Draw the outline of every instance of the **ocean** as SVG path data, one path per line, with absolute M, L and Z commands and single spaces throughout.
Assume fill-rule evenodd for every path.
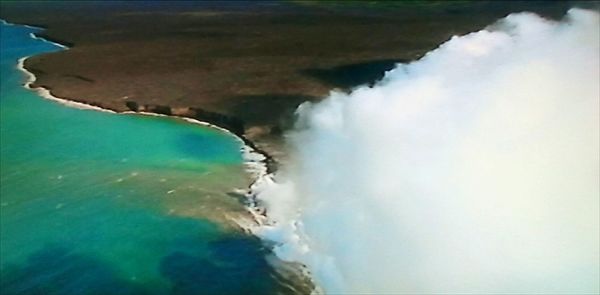
M 252 182 L 244 167 L 240 140 L 220 130 L 190 123 L 174 118 L 112 113 L 73 108 L 42 98 L 38 94 L 23 87 L 27 75 L 17 69 L 17 59 L 63 49 L 53 44 L 32 38 L 29 34 L 39 29 L 22 26 L 1 24 L 0 153 L 0 269 L 2 294 L 270 294 L 284 290 L 277 273 L 268 261 L 270 253 L 257 238 L 246 233 L 236 224 L 236 220 L 252 220 L 234 189 L 245 189 Z

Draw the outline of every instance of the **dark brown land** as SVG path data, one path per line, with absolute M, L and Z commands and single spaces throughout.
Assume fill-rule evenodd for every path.
M 511 12 L 531 11 L 559 19 L 574 3 L 560 2 L 440 2 L 379 3 L 353 2 L 349 3 L 243 2 L 167 2 L 68 2 L 45 3 L 25 2 L 0 2 L 0 17 L 10 22 L 37 25 L 47 28 L 40 36 L 68 45 L 72 49 L 31 57 L 24 66 L 39 77 L 34 86 L 48 87 L 55 96 L 96 105 L 118 111 L 146 111 L 192 117 L 225 127 L 256 142 L 259 147 L 276 154 L 281 132 L 290 126 L 294 109 L 302 102 L 320 100 L 333 88 L 347 90 L 354 86 L 375 81 L 396 63 L 416 59 L 454 35 L 478 30 Z

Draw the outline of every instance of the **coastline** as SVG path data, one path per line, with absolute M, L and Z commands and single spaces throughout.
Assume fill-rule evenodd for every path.
M 30 56 L 18 58 L 16 68 L 25 74 L 27 78 L 22 87 L 35 92 L 42 98 L 70 107 L 85 110 L 91 110 L 116 114 L 130 114 L 147 116 L 168 117 L 194 124 L 216 129 L 233 137 L 241 144 L 240 152 L 242 156 L 245 171 L 251 175 L 252 180 L 245 193 L 248 202 L 245 206 L 247 210 L 258 225 L 262 224 L 265 219 L 264 210 L 257 205 L 254 190 L 258 184 L 267 179 L 271 179 L 274 171 L 274 159 L 264 151 L 258 149 L 254 144 L 243 135 L 209 122 L 187 117 L 162 114 L 151 112 L 144 112 L 128 111 L 120 112 L 94 105 L 75 101 L 58 97 L 53 95 L 50 90 L 42 86 L 32 87 L 37 78 L 34 74 L 25 68 L 25 62 Z M 29 33 L 30 38 L 52 44 L 64 50 L 68 50 L 69 47 L 59 43 L 48 40 L 33 33 Z M 0 18 L 0 23 L 11 26 L 18 25 L 37 30 L 45 30 L 42 28 L 28 25 L 12 24 Z M 236 223 L 246 231 L 251 232 L 250 227 L 253 226 L 237 221 Z
M 75 108 L 80 109 L 87 109 L 111 113 L 117 113 L 115 111 L 84 103 L 68 100 L 54 96 L 47 88 L 41 87 L 32 87 L 31 85 L 35 82 L 36 78 L 34 74 L 26 69 L 24 66 L 25 60 L 31 56 L 27 56 L 18 59 L 16 68 L 21 71 L 27 76 L 27 80 L 23 85 L 23 87 L 29 90 L 36 92 L 41 97 L 61 104 L 66 106 Z M 45 40 L 41 38 L 37 38 L 31 37 L 36 39 Z
M 19 24 L 11 23 L 3 19 L 0 19 L 0 24 L 8 25 L 9 26 L 13 26 L 17 25 L 22 26 L 28 28 L 40 30 L 44 30 L 45 28 L 39 26 L 35 26 L 26 24 Z
M 39 40 L 49 43 L 66 50 L 70 48 L 67 46 L 54 41 L 51 41 L 45 38 L 37 36 L 35 33 L 31 33 L 29 34 L 32 39 Z M 44 29 L 28 26 L 31 28 L 40 29 L 38 30 L 42 30 Z

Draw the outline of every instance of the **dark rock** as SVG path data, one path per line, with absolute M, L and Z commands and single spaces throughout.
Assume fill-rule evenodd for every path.
M 158 105 L 146 105 L 145 108 L 146 111 L 155 113 L 160 114 L 168 115 L 172 115 L 171 108 L 170 106 Z
M 130 110 L 135 112 L 139 111 L 139 104 L 137 102 L 133 101 L 128 101 L 127 100 L 126 105 Z
M 207 122 L 212 124 L 229 130 L 238 136 L 242 136 L 244 133 L 244 122 L 237 118 L 214 112 L 207 111 L 199 108 L 190 108 L 191 111 L 194 112 L 194 118 L 201 121 Z

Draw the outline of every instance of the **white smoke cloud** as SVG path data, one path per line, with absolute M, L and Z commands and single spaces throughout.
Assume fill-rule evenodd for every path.
M 327 293 L 370 294 L 375 293 L 587 293 L 599 291 L 599 175 L 600 25 L 598 12 L 571 9 L 562 22 L 553 22 L 529 13 L 512 14 L 485 30 L 453 38 L 419 60 L 409 64 L 400 64 L 373 87 L 359 87 L 349 94 L 334 92 L 321 103 L 301 105 L 297 131 L 289 136 L 295 151 L 294 166 L 287 169 L 275 184 L 267 179 L 257 187 L 258 197 L 267 207 L 272 224 L 255 230 L 259 236 L 278 243 L 274 250 L 281 258 L 305 263 L 320 287 Z

